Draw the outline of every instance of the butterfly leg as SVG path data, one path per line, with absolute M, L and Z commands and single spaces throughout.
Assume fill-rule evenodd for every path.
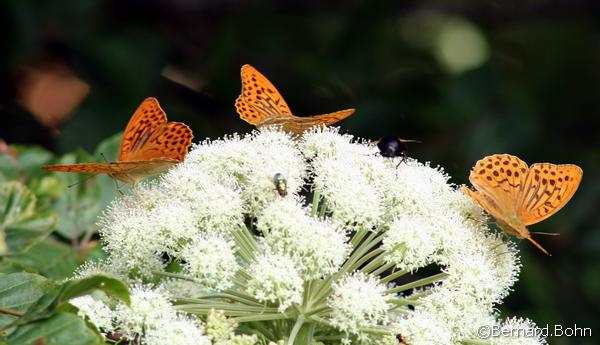
M 122 197 L 124 194 L 116 179 L 114 179 L 115 187 L 116 190 Z

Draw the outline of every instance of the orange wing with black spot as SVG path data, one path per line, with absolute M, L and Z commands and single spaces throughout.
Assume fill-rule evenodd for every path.
M 518 201 L 518 216 L 525 225 L 530 225 L 541 221 L 549 217 L 560 210 L 571 198 L 577 189 L 582 179 L 583 173 L 581 168 L 573 164 L 556 165 L 548 163 L 536 163 L 530 167 L 523 190 Z
M 178 160 L 182 160 L 192 143 L 193 134 L 190 128 L 185 124 L 178 122 L 167 122 L 167 118 L 165 113 L 156 99 L 151 97 L 144 100 L 134 113 L 127 126 L 121 143 L 119 159 L 121 161 L 148 160 L 156 158 L 168 158 Z
M 179 122 L 167 122 L 166 115 L 155 98 L 146 98 L 134 113 L 127 126 L 121 143 L 119 161 L 103 163 L 88 163 L 53 165 L 42 166 L 43 170 L 95 174 L 105 173 L 126 183 L 134 184 L 147 177 L 158 174 L 172 167 L 183 159 L 192 143 L 193 133 L 187 125 Z
M 516 214 L 517 206 L 517 202 L 525 181 L 528 170 L 528 166 L 525 162 L 514 156 L 506 154 L 495 154 L 484 158 L 478 161 L 470 173 L 469 180 L 478 191 L 484 194 L 489 198 L 501 209 L 505 215 L 511 215 Z
M 525 162 L 514 156 L 506 154 L 496 154 L 484 158 L 478 161 L 472 170 L 469 178 L 476 191 L 464 188 L 464 192 L 477 204 L 496 219 L 510 228 L 508 232 L 528 240 L 545 253 L 549 254 L 543 247 L 533 240 L 526 226 L 536 223 L 551 216 L 559 210 L 568 202 L 575 192 L 582 178 L 583 172 L 578 166 L 569 164 L 563 165 L 556 165 L 548 163 L 536 163 L 529 168 Z
M 256 125 L 265 117 L 272 115 L 292 115 L 291 111 L 287 104 L 279 92 L 269 80 L 251 65 L 245 64 L 241 69 L 242 91 L 235 103 L 236 109 L 242 119 L 251 124 Z
M 344 119 L 354 113 L 356 109 L 347 109 L 320 115 L 299 117 L 294 115 L 281 95 L 270 81 L 253 67 L 249 65 L 244 65 L 241 70 L 242 88 L 240 96 L 236 99 L 235 106 L 238 113 L 243 120 L 258 127 L 277 125 L 281 126 L 286 130 L 296 133 L 300 133 L 315 126 L 326 125 L 332 125 Z

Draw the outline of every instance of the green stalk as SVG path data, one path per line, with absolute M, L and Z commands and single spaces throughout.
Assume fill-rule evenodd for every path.
M 315 327 L 315 323 L 310 323 L 306 324 L 306 322 L 303 327 L 300 330 L 297 337 L 297 343 L 302 345 L 306 344 L 309 345 L 313 344 L 313 339 Z
M 234 237 L 235 242 L 237 243 L 239 247 L 239 251 L 238 252 L 242 258 L 245 262 L 251 262 L 253 259 L 253 255 L 246 239 L 241 230 L 239 231 L 234 231 L 232 232 Z
M 259 321 L 263 321 L 282 320 L 289 319 L 290 317 L 280 313 L 276 314 L 264 314 L 248 316 L 235 317 L 232 319 L 238 323 L 251 322 Z
M 300 330 L 305 321 L 304 315 L 300 315 L 297 319 L 295 324 L 291 332 L 287 342 L 287 345 L 293 345 Z
M 385 251 L 383 250 L 384 249 L 378 248 L 374 250 L 365 255 L 358 261 L 355 264 L 350 267 L 349 271 L 353 271 L 357 269 L 365 263 L 370 259 L 383 253 Z
M 395 264 L 391 262 L 380 267 L 376 270 L 371 273 L 376 276 L 377 276 L 389 269 L 395 266 Z
M 313 194 L 311 216 L 314 217 L 317 215 L 318 207 L 320 199 L 320 192 L 316 190 L 315 190 Z
M 386 284 L 399 277 L 404 275 L 408 273 L 409 272 L 405 270 L 402 270 L 394 272 L 387 276 L 382 278 L 380 281 L 381 284 Z
M 393 304 L 399 306 L 411 305 L 420 304 L 418 303 L 420 302 L 409 299 L 404 299 L 399 298 L 395 299 L 391 299 L 387 301 L 388 303 Z
M 251 252 L 253 257 L 254 257 L 254 253 L 256 253 L 258 249 L 258 245 L 257 245 L 253 235 L 252 235 L 247 227 L 242 227 L 241 230 L 242 235 L 243 235 L 247 242 L 247 244 Z
M 303 314 L 307 317 L 317 314 L 319 314 L 323 312 L 331 310 L 330 309 L 330 307 L 324 305 L 317 308 L 309 310 Z
M 245 290 L 247 286 L 245 282 L 234 277 L 230 279 L 231 280 L 235 286 L 239 287 L 241 290 Z
M 444 279 L 449 275 L 446 273 L 441 273 L 437 274 L 430 277 L 425 278 L 409 283 L 400 286 L 395 288 L 389 289 L 384 292 L 387 294 L 396 293 L 400 292 L 414 288 L 430 284 Z
M 380 241 L 382 237 L 377 237 L 377 232 L 372 232 L 365 241 L 360 244 L 354 251 L 350 257 L 342 267 L 338 273 L 340 275 L 349 272 L 349 268 L 357 262 L 368 250 L 374 246 Z
M 236 295 L 237 294 L 222 292 L 224 293 L 213 293 L 201 296 L 198 298 L 180 298 L 176 300 L 181 304 L 185 303 L 189 304 L 198 303 L 203 303 L 207 300 L 214 299 L 227 299 L 247 305 L 260 306 L 264 305 L 255 300 L 251 299 L 251 297 L 244 296 L 240 294 Z
M 367 229 L 361 228 L 354 234 L 350 242 L 352 246 L 352 247 L 356 247 L 360 242 L 367 234 L 369 232 Z
M 241 299 L 248 301 L 245 303 L 249 304 L 260 305 L 264 305 L 261 303 L 252 296 L 236 290 L 230 290 L 232 289 L 228 290 L 225 290 L 225 293 L 235 296 Z
M 350 271 L 349 269 L 371 248 L 377 244 L 381 240 L 382 236 L 377 237 L 377 233 L 373 232 L 368 236 L 366 240 L 361 243 L 359 247 L 355 249 L 355 250 L 350 257 L 338 272 L 326 278 L 316 291 L 310 305 L 314 307 L 320 303 L 323 299 L 327 297 L 331 290 L 331 285 L 332 281 L 338 278 L 342 275 Z
M 320 219 L 324 218 L 328 203 L 324 200 L 320 208 L 319 213 L 319 217 Z
M 236 313 L 278 313 L 278 309 L 270 307 L 263 307 L 249 306 L 236 303 L 224 303 L 208 301 L 204 303 L 184 304 L 180 304 L 175 307 L 178 309 L 187 311 L 204 310 L 211 310 L 209 309 L 222 310 L 227 314 Z

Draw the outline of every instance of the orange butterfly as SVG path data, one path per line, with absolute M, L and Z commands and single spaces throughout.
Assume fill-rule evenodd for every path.
M 543 247 L 533 240 L 526 226 L 537 223 L 549 217 L 561 209 L 572 197 L 579 186 L 583 173 L 581 168 L 573 164 L 556 165 L 548 163 L 536 163 L 529 166 L 517 157 L 507 154 L 496 154 L 484 158 L 478 161 L 471 171 L 469 179 L 477 191 L 473 191 L 465 187 L 464 192 L 476 203 L 488 213 L 496 219 L 498 224 L 505 232 L 528 240 L 546 254 L 550 255 Z
M 247 64 L 241 67 L 242 90 L 240 96 L 236 99 L 235 106 L 240 118 L 249 123 L 258 127 L 270 125 L 280 125 L 286 130 L 295 133 L 300 133 L 314 126 L 327 125 L 332 125 L 354 113 L 356 109 L 347 109 L 327 114 L 304 117 L 294 116 L 282 96 L 268 79 L 250 65 Z
M 43 170 L 94 174 L 105 173 L 116 179 L 120 180 L 127 184 L 134 184 L 150 176 L 156 175 L 168 169 L 183 160 L 192 142 L 193 136 L 192 130 L 185 124 L 178 122 L 167 122 L 166 115 L 155 98 L 147 98 L 139 106 L 128 123 L 121 142 L 118 162 L 96 163 L 87 163 L 56 165 L 47 165 L 42 167 Z

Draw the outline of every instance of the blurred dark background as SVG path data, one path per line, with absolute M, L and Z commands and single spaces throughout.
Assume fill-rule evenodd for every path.
M 554 256 L 547 257 L 530 245 L 521 242 L 523 267 L 521 278 L 500 311 L 531 318 L 539 324 L 592 327 L 592 334 L 600 332 L 600 139 L 600 4 L 596 1 L 330 1 L 251 1 L 131 0 L 125 1 L 75 0 L 53 1 L 3 0 L 0 6 L 0 137 L 9 144 L 37 144 L 60 153 L 82 148 L 91 152 L 100 140 L 122 130 L 138 104 L 147 96 L 156 96 L 172 120 L 187 122 L 194 129 L 196 141 L 253 129 L 238 118 L 233 105 L 240 89 L 239 68 L 248 62 L 272 79 L 296 115 L 311 115 L 355 106 L 358 112 L 340 124 L 347 133 L 374 139 L 389 134 L 424 141 L 410 147 L 412 156 L 445 167 L 455 183 L 466 183 L 472 163 L 487 154 L 507 152 L 531 162 L 575 163 L 585 171 L 580 189 L 564 210 L 531 229 L 535 231 L 559 232 L 561 236 L 538 239 Z M 593 338 L 548 338 L 550 344 L 594 344 Z

